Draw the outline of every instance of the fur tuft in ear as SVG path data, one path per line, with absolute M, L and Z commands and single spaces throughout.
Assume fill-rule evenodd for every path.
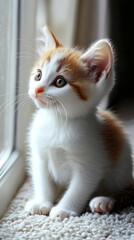
M 113 61 L 113 50 L 110 41 L 107 39 L 102 39 L 93 44 L 82 56 L 82 61 L 87 64 L 86 65 L 87 69 L 87 73 L 91 82 L 97 83 L 99 81 L 102 74 L 104 71 L 106 74 L 106 79 L 110 73 L 112 67 Z
M 42 54 L 42 52 L 45 52 L 55 48 L 61 47 L 62 46 L 55 36 L 52 32 L 48 27 L 44 26 L 42 29 L 41 34 L 42 32 L 40 39 L 39 38 L 41 45 L 40 43 L 39 50 L 39 54 Z

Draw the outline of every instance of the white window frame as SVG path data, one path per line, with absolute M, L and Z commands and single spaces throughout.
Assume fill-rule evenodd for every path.
M 21 93 L 21 89 L 25 89 L 25 93 L 27 93 L 28 80 L 30 72 L 34 59 L 28 59 L 29 61 L 28 65 L 23 69 L 24 61 L 21 57 L 21 53 L 25 51 L 25 46 L 24 41 L 29 47 L 28 54 L 34 55 L 35 44 L 36 22 L 36 0 L 27 0 L 29 1 L 21 0 L 12 0 L 12 15 L 14 16 L 12 20 L 13 30 L 12 34 L 11 49 L 12 49 L 11 54 L 12 63 L 14 63 L 9 67 L 12 69 L 10 73 L 13 79 L 12 84 L 14 84 L 14 95 Z M 25 171 L 25 161 L 26 157 L 25 150 L 26 130 L 28 127 L 29 118 L 33 109 L 28 101 L 27 105 L 27 109 L 25 112 L 25 106 L 21 111 L 17 111 L 12 119 L 14 127 L 12 131 L 13 140 L 12 149 L 3 160 L 3 164 L 0 173 L 0 218 L 3 216 L 6 210 L 12 199 L 23 182 L 26 176 Z M 18 53 L 20 57 L 18 61 Z M 20 105 L 21 103 L 21 97 L 20 99 Z M 26 63 L 26 57 L 25 60 Z

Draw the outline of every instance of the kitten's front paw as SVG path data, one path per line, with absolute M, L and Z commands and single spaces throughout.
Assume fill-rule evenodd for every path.
M 52 207 L 52 204 L 50 202 L 40 203 L 33 199 L 29 201 L 28 201 L 25 207 L 25 211 L 32 215 L 36 214 L 43 215 L 48 215 Z
M 109 197 L 96 197 L 92 199 L 89 204 L 90 208 L 92 212 L 103 213 L 111 212 L 112 211 L 114 206 L 115 200 Z
M 66 218 L 69 218 L 71 216 L 75 216 L 79 215 L 75 212 L 60 208 L 61 207 L 56 206 L 52 208 L 50 212 L 50 217 L 55 218 L 56 217 L 60 217 L 61 219 L 62 220 Z

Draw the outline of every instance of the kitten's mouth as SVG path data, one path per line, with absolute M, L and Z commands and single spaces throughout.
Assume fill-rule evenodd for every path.
M 53 96 L 49 95 L 46 94 L 46 95 L 39 94 L 35 97 L 34 95 L 34 99 L 38 106 L 42 108 L 47 108 L 45 107 L 49 108 L 47 107 L 54 108 L 58 105 L 59 105 L 59 101 L 54 98 Z
M 36 99 L 37 102 L 42 105 L 46 105 L 46 103 L 45 99 L 42 99 L 42 98 L 38 96 Z
M 48 96 L 44 96 L 46 97 L 42 96 L 44 97 L 38 95 L 38 98 L 37 96 L 36 100 L 41 107 L 48 107 L 49 106 L 50 107 L 51 106 L 52 108 L 53 104 L 52 97 Z
M 46 101 L 40 97 L 39 96 L 36 98 L 41 104 L 45 105 L 46 103 Z

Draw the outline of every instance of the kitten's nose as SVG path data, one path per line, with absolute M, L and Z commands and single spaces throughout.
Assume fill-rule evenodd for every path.
M 44 92 L 44 87 L 39 87 L 35 89 L 35 93 L 37 99 L 38 95 L 38 94 Z

